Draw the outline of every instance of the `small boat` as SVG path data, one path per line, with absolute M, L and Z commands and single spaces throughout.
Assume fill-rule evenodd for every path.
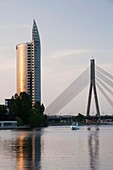
M 79 122 L 73 122 L 71 126 L 69 127 L 73 130 L 79 130 L 78 123 Z

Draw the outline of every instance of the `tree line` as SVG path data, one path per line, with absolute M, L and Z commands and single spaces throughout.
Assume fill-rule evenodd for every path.
M 32 128 L 39 127 L 44 127 L 48 125 L 47 117 L 48 116 L 44 114 L 45 109 L 44 105 L 39 102 L 36 102 L 34 105 L 34 107 L 32 107 L 32 104 L 30 96 L 26 93 L 25 92 L 21 92 L 19 96 L 17 93 L 13 96 L 12 97 L 9 101 L 8 112 L 7 109 L 4 105 L 0 105 L 0 120 L 17 120 L 18 125 L 20 126 L 24 125 L 28 125 Z

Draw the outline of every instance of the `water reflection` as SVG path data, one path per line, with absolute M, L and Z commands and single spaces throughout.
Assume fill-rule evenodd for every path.
M 17 170 L 21 170 L 30 168 L 30 169 L 34 170 L 37 169 L 35 168 L 40 169 L 40 165 L 41 149 L 41 139 L 40 135 L 41 136 L 38 132 L 35 131 L 31 133 L 22 132 L 18 137 L 17 142 L 18 143 L 14 146 L 16 146 L 17 158 Z
M 90 169 L 93 170 L 98 170 L 99 166 L 99 140 L 98 135 L 99 131 L 98 128 L 94 127 L 90 129 L 90 132 L 88 142 L 89 149 L 90 163 Z
M 105 169 L 113 170 L 113 132 L 113 126 L 100 126 L 100 131 L 97 130 L 93 127 L 89 132 L 86 127 L 81 127 L 79 131 L 72 131 L 67 127 L 50 127 L 40 130 L 36 131 L 2 130 L 0 132 L 0 170 L 65 170 L 107 170 Z

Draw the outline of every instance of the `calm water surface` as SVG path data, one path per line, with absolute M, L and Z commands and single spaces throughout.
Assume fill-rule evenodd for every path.
M 113 170 L 113 126 L 102 126 L 98 128 L 101 130 L 96 130 L 96 128 L 92 128 L 91 131 L 88 131 L 86 126 L 84 127 L 80 127 L 80 130 L 76 131 L 72 131 L 68 126 L 64 127 L 51 127 L 45 128 L 41 130 L 36 131 L 4 130 L 0 130 L 0 170 Z

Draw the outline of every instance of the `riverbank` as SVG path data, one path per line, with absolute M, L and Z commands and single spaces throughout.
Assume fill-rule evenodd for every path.
M 113 122 L 102 122 L 98 123 L 100 122 L 96 123 L 98 122 L 88 123 L 84 123 L 78 122 L 79 127 L 80 126 L 84 126 L 97 125 L 113 125 Z M 61 123 L 62 122 L 58 123 L 49 123 L 48 127 L 49 126 L 71 126 L 72 123 L 67 123 L 69 122 L 63 123 L 65 122 Z
M 0 130 L 4 130 L 13 129 L 30 129 L 30 127 L 28 126 L 3 126 L 5 127 L 0 127 Z

